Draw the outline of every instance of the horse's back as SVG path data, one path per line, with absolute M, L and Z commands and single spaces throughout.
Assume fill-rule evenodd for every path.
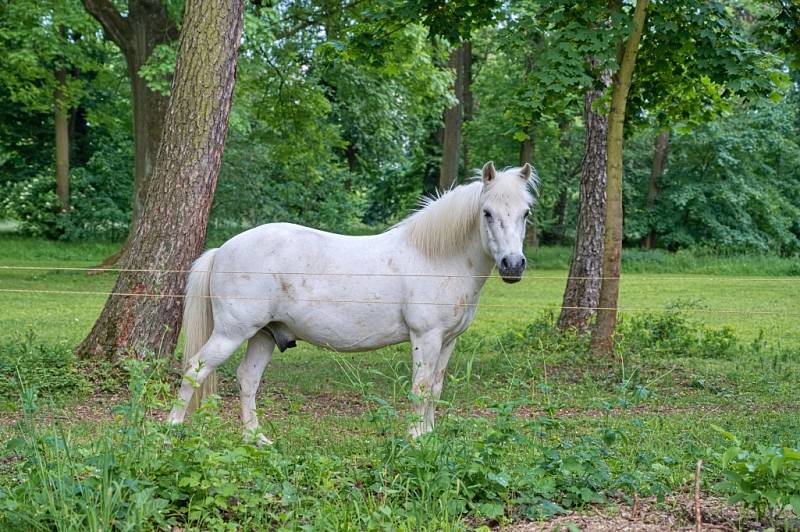
M 298 339 L 344 351 L 359 351 L 408 340 L 408 331 L 403 320 L 404 278 L 400 275 L 391 275 L 391 266 L 402 252 L 387 233 L 373 236 L 356 237 L 335 234 L 291 224 L 277 223 L 263 225 L 240 234 L 225 243 L 216 254 L 211 289 L 214 300 L 215 321 L 220 321 L 222 326 L 242 323 L 254 327 L 262 327 L 275 322 L 292 331 Z

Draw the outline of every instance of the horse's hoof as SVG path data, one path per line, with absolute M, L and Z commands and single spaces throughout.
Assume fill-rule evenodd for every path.
M 246 442 L 254 444 L 258 447 L 271 446 L 273 445 L 273 441 L 266 437 L 263 433 L 259 432 L 254 434 L 254 433 L 248 431 L 244 433 L 244 438 Z
M 415 440 L 417 439 L 421 436 L 429 431 L 422 427 L 416 426 L 412 426 L 408 431 L 410 439 Z
M 171 425 L 178 425 L 182 424 L 184 416 L 179 413 L 173 411 L 168 415 L 167 419 L 167 423 Z

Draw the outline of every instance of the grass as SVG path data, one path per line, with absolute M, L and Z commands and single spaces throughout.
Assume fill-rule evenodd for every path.
M 739 436 L 742 446 L 771 445 L 800 448 L 800 422 L 796 383 L 800 381 L 800 331 L 796 300 L 800 290 L 795 261 L 776 257 L 715 257 L 700 253 L 627 252 L 621 295 L 621 358 L 610 361 L 590 357 L 582 340 L 552 334 L 549 311 L 560 304 L 569 252 L 565 248 L 543 248 L 532 254 L 533 268 L 522 283 L 508 286 L 493 278 L 487 283 L 475 323 L 459 342 L 448 373 L 437 436 L 409 449 L 403 439 L 410 363 L 405 344 L 365 354 L 334 354 L 305 345 L 276 356 L 266 373 L 258 401 L 267 434 L 279 443 L 271 455 L 244 449 L 253 467 L 226 465 L 225 451 L 240 449 L 232 360 L 222 368 L 223 415 L 195 421 L 188 440 L 174 440 L 170 450 L 155 444 L 136 449 L 146 457 L 113 473 L 154 482 L 172 482 L 211 468 L 208 481 L 282 493 L 283 501 L 241 527 L 295 528 L 300 524 L 331 525 L 322 514 L 342 519 L 339 528 L 461 528 L 467 523 L 494 523 L 546 514 L 550 503 L 574 509 L 594 500 L 604 500 L 606 506 L 635 492 L 644 495 L 685 491 L 690 484 L 697 458 L 709 462 L 703 488 L 710 491 L 723 473 L 709 457 L 726 446 L 725 436 L 709 427 L 716 424 Z M 87 394 L 86 371 L 95 388 L 120 389 L 128 379 L 115 370 L 61 359 L 89 330 L 106 297 L 99 295 L 0 293 L 0 362 L 31 360 L 54 371 L 25 373 L 30 380 L 58 381 L 57 391 L 76 381 L 71 393 L 42 391 L 45 407 L 26 424 L 28 435 L 43 429 L 42 412 L 68 416 Z M 0 235 L 0 265 L 89 267 L 115 250 L 116 245 L 54 243 Z M 131 424 L 125 407 L 114 420 L 72 420 L 60 429 L 82 459 L 113 454 L 124 425 L 146 440 L 170 437 L 160 425 Z M 112 275 L 87 276 L 80 272 L 41 270 L 0 270 L 0 289 L 105 292 L 113 285 Z M 180 498 L 191 489 L 158 487 L 178 523 L 207 529 L 226 520 L 244 523 L 243 509 L 222 508 L 219 501 L 195 508 Z M 176 376 L 165 372 L 147 386 L 155 386 L 147 399 L 163 401 L 147 408 L 166 409 Z M 543 473 L 556 491 L 533 501 L 519 502 L 534 489 L 524 479 Z M 4 489 L 12 489 L 17 468 L 0 464 L 0 524 Z M 458 458 L 492 451 L 491 460 L 474 472 Z M 449 491 L 449 483 L 468 479 L 481 489 L 469 496 Z M 189 444 L 202 451 L 211 464 L 188 460 Z M 0 440 L 18 433 L 9 423 L 0 428 Z M 324 486 L 337 486 L 352 497 L 331 496 Z M 6 408 L 18 419 L 19 403 L 6 398 Z M 590 485 L 585 502 L 569 499 Z M 34 330 L 37 337 L 24 347 L 27 330 Z M 304 491 L 295 499 L 284 483 Z M 249 502 L 251 510 L 262 508 L 261 497 Z M 559 469 L 566 462 L 584 473 Z M 64 469 L 65 477 L 90 474 Z M 439 486 L 437 492 L 418 491 L 423 486 Z M 109 437 L 107 449 L 92 443 Z M 682 311 L 664 311 L 679 301 Z M 515 415 L 497 414 L 515 405 Z M 50 461 L 63 450 L 51 449 Z

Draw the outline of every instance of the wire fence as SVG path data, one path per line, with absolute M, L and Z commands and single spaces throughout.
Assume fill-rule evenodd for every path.
M 589 311 L 612 310 L 623 313 L 638 312 L 661 312 L 671 309 L 667 306 L 655 307 L 627 307 L 573 306 L 552 304 L 487 303 L 447 301 L 420 301 L 373 299 L 327 299 L 292 297 L 265 297 L 217 294 L 189 296 L 181 293 L 131 292 L 21 288 L 0 288 L 0 294 L 23 294 L 120 297 L 169 298 L 185 299 L 195 297 L 222 300 L 235 300 L 327 304 L 341 304 L 408 306 L 423 306 L 505 308 L 539 310 L 582 310 Z M 569 279 L 585 280 L 618 279 L 628 283 L 634 280 L 653 283 L 700 281 L 707 283 L 731 282 L 738 283 L 778 283 L 783 287 L 792 283 L 800 282 L 800 277 L 735 277 L 700 274 L 691 276 L 641 275 L 634 274 L 633 278 L 624 275 L 618 278 L 553 275 L 542 276 L 525 275 L 522 280 L 554 280 L 564 282 Z M 194 270 L 199 272 L 217 275 L 268 275 L 314 277 L 346 277 L 369 278 L 395 277 L 406 278 L 472 278 L 483 279 L 495 277 L 496 274 L 482 275 L 382 272 L 303 272 Z M 46 266 L 24 266 L 0 265 L 0 271 L 43 272 L 47 271 L 93 273 L 123 273 L 186 274 L 193 270 L 179 269 L 147 269 L 119 268 L 99 269 L 94 267 Z M 800 317 L 800 312 L 788 312 L 784 310 L 751 308 L 747 309 L 720 309 L 686 306 L 681 306 L 679 310 L 694 313 L 794 317 Z
M 269 275 L 323 277 L 367 277 L 430 278 L 463 278 L 486 279 L 497 277 L 494 273 L 486 275 L 460 274 L 377 272 L 319 272 L 238 270 L 234 271 L 218 270 L 160 269 L 110 268 L 84 267 L 36 266 L 16 266 L 0 265 L 0 271 L 55 271 L 97 273 L 168 273 L 187 274 L 193 271 L 200 273 L 210 273 L 214 275 Z M 644 275 L 633 273 L 634 278 L 624 276 L 616 277 L 590 276 L 546 275 L 525 274 L 521 280 L 552 280 L 565 281 L 570 279 L 577 280 L 597 280 L 616 279 L 632 281 L 701 281 L 756 282 L 800 283 L 800 276 L 762 277 L 733 277 L 717 274 L 697 274 L 684 276 Z
M 585 310 L 589 311 L 612 310 L 619 312 L 663 312 L 671 309 L 664 307 L 622 307 L 572 306 L 552 304 L 535 305 L 527 304 L 514 304 L 472 303 L 428 301 L 386 300 L 330 299 L 300 298 L 293 297 L 273 298 L 229 295 L 195 295 L 136 292 L 26 289 L 16 289 L 0 288 L 0 293 L 39 294 L 62 295 L 138 297 L 151 298 L 169 298 L 186 299 L 197 298 L 225 300 L 266 301 L 285 303 L 346 304 L 404 306 L 480 307 L 484 308 L 501 308 L 535 310 Z M 692 307 L 679 307 L 682 312 L 698 313 L 764 316 L 800 317 L 800 312 L 795 313 L 782 310 L 744 309 L 715 309 Z

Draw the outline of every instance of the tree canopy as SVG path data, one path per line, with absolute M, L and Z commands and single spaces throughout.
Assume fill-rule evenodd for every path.
M 576 4 L 562 0 L 523 0 L 512 2 L 310 1 L 254 2 L 246 6 L 244 36 L 227 146 L 211 217 L 211 238 L 221 238 L 262 222 L 285 220 L 346 232 L 373 231 L 394 222 L 414 207 L 440 157 L 443 112 L 453 101 L 447 54 L 465 38 L 471 42 L 474 113 L 462 132 L 472 166 L 492 159 L 502 165 L 518 164 L 522 143 L 532 140 L 533 159 L 542 181 L 535 219 L 542 242 L 567 243 L 574 237 L 583 132 L 583 92 L 597 83 L 597 73 L 617 66 L 616 42 L 630 31 L 629 16 L 617 16 L 604 1 Z M 672 249 L 701 246 L 724 250 L 753 249 L 790 255 L 800 249 L 800 230 L 797 226 L 797 84 L 797 9 L 790 1 L 725 2 L 651 2 L 628 98 L 624 187 L 625 245 L 638 245 L 651 228 L 658 234 L 655 244 Z M 0 7 L 0 210 L 24 231 L 64 239 L 122 239 L 130 222 L 134 147 L 131 89 L 123 51 L 106 40 L 103 26 L 75 2 L 19 0 Z M 58 212 L 54 186 L 53 96 L 60 68 L 66 71 L 65 102 L 69 108 L 71 200 L 68 212 Z M 157 46 L 138 73 L 155 93 L 167 94 L 177 51 L 174 42 Z M 668 162 L 653 209 L 645 206 L 655 136 L 664 129 L 672 131 Z M 184 3 L 162 4 L 179 28 Z M 622 2 L 622 14 L 632 7 Z

